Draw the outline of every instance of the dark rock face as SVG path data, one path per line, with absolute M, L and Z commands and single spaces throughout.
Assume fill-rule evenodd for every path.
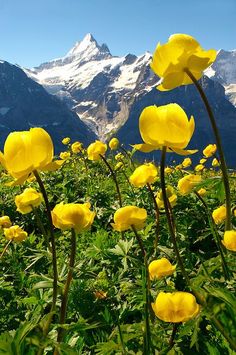
M 6 62 L 0 62 L 0 121 L 1 133 L 0 140 L 1 150 L 8 134 L 13 131 L 23 130 L 27 130 L 31 127 L 42 127 L 51 135 L 54 142 L 56 153 L 62 148 L 61 141 L 64 136 L 69 136 L 72 141 L 78 140 L 82 142 L 86 145 L 95 139 L 95 136 L 78 117 L 75 113 L 71 112 L 64 103 L 54 96 L 47 93 L 43 87 L 26 76 L 26 74 L 19 68 Z
M 151 105 L 165 105 L 169 103 L 177 103 L 183 108 L 189 117 L 193 115 L 195 119 L 195 131 L 188 148 L 197 149 L 200 151 L 191 157 L 197 161 L 201 156 L 201 152 L 204 147 L 210 143 L 215 143 L 212 130 L 205 107 L 196 89 L 192 84 L 187 86 L 183 86 L 167 92 L 161 92 L 154 88 L 149 92 L 138 98 L 131 107 L 129 118 L 119 131 L 118 136 L 126 145 L 138 143 L 142 142 L 138 127 L 139 117 L 144 107 Z M 201 84 L 208 98 L 214 113 L 222 139 L 227 161 L 229 167 L 236 167 L 236 132 L 236 108 L 226 99 L 223 86 L 204 76 L 201 80 Z M 159 158 L 159 153 L 155 152 L 148 155 L 144 153 L 140 153 L 143 159 L 153 157 Z M 183 160 L 176 155 L 168 154 L 168 160 Z

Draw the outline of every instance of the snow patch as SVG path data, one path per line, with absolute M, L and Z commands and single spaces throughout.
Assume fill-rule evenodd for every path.
M 11 109 L 7 107 L 0 107 L 0 114 L 3 116 Z

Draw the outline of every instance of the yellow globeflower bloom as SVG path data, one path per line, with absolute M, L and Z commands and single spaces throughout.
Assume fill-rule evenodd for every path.
M 215 152 L 216 152 L 217 148 L 216 144 L 209 144 L 208 147 L 207 145 L 203 151 L 204 156 L 207 158 L 211 157 Z
M 28 235 L 26 231 L 25 231 L 20 227 L 17 225 L 15 225 L 8 228 L 4 228 L 4 234 L 7 240 L 11 240 L 15 242 L 20 242 L 26 239 Z
M 60 155 L 59 155 L 62 160 L 66 160 L 66 159 L 70 158 L 70 152 L 66 151 L 62 152 L 61 151 Z
M 202 164 L 197 164 L 199 165 L 196 165 L 194 170 L 197 172 L 201 171 L 206 167 Z
M 168 276 L 173 274 L 176 268 L 176 266 L 173 266 L 168 259 L 164 258 L 162 258 L 158 260 L 154 260 L 149 264 L 148 268 L 151 281 L 152 280 L 156 278 L 161 278 L 165 276 Z
M 124 159 L 125 158 L 123 154 L 121 153 L 119 153 L 115 155 L 115 160 L 119 161 L 120 160 Z
M 52 215 L 52 220 L 55 227 L 64 230 L 69 229 L 73 229 L 79 232 L 87 230 L 91 227 L 95 216 L 95 212 L 90 211 L 90 203 L 79 204 L 71 203 L 66 204 L 60 203 L 54 207 L 51 213 Z
M 217 158 L 214 158 L 212 162 L 212 166 L 214 167 L 218 167 L 220 164 Z
M 166 167 L 165 170 L 165 174 L 169 174 L 172 173 L 173 169 L 169 167 Z
M 155 303 L 152 303 L 152 307 L 154 311 L 156 316 L 160 319 L 166 322 L 177 323 L 181 322 L 185 322 L 193 318 L 198 314 L 200 310 L 200 306 L 197 304 L 196 299 L 191 293 L 177 291 L 179 292 L 170 293 L 160 292 L 157 297 Z
M 112 150 L 116 150 L 118 148 L 119 144 L 119 140 L 116 138 L 112 138 L 109 142 L 109 148 Z
M 202 188 L 200 188 L 197 192 L 201 197 L 205 196 L 207 192 L 206 189 Z
M 150 163 L 148 164 L 144 164 L 136 168 L 132 175 L 131 175 L 129 179 L 130 183 L 136 187 L 142 187 L 146 185 L 147 183 L 152 184 L 155 180 L 157 176 L 157 169 L 154 164 Z
M 32 128 L 28 131 L 11 132 L 7 138 L 4 145 L 4 153 L 0 152 L 0 161 L 9 174 L 16 179 L 15 184 L 22 184 L 34 170 L 51 170 L 56 162 L 52 163 L 54 151 L 52 140 L 48 133 L 43 128 Z
M 167 197 L 171 206 L 173 207 L 176 203 L 177 199 L 177 195 L 176 195 L 172 186 L 168 185 L 166 188 L 166 191 Z M 164 208 L 164 204 L 162 191 L 161 191 L 157 194 L 156 199 L 156 201 L 159 208 L 159 209 L 163 209 Z
M 178 181 L 178 188 L 181 194 L 184 195 L 190 193 L 194 188 L 196 186 L 200 183 L 202 179 L 200 175 L 199 175 L 190 174 L 185 176 Z
M 15 203 L 17 207 L 17 211 L 18 211 L 23 214 L 25 214 L 31 212 L 35 206 L 36 207 L 40 205 L 40 204 L 43 200 L 42 194 L 36 191 L 35 189 L 31 188 L 26 188 L 23 192 L 22 194 L 16 196 L 15 199 Z
M 145 209 L 136 207 L 137 206 L 126 206 L 117 210 L 114 215 L 114 223 L 111 224 L 114 229 L 121 232 L 127 230 L 133 226 L 138 230 L 143 228 L 145 224 L 147 216 L 147 213 Z
M 115 165 L 114 169 L 117 170 L 121 169 L 124 165 L 123 162 L 119 162 Z
M 193 161 L 189 158 L 185 158 L 182 163 L 183 168 L 187 168 L 187 167 L 191 166 L 192 162 Z
M 107 149 L 107 145 L 104 143 L 100 141 L 96 140 L 95 142 L 89 145 L 87 149 L 88 159 L 91 160 L 96 161 L 101 159 L 100 155 L 105 155 Z
M 225 231 L 224 235 L 224 239 L 222 241 L 223 245 L 229 250 L 234 251 L 236 251 L 236 231 L 234 230 L 227 230 L 229 231 Z
M 198 81 L 202 77 L 203 71 L 213 63 L 217 54 L 216 50 L 213 49 L 205 51 L 200 45 L 192 36 L 185 34 L 174 34 L 169 37 L 168 42 L 162 45 L 159 42 L 154 53 L 151 65 L 152 70 L 161 78 L 158 84 L 157 89 L 161 91 L 165 91 L 170 90 L 182 85 L 192 84 L 192 81 L 184 70 L 188 69 L 195 77 Z
M 181 155 L 192 154 L 196 152 L 196 150 L 184 150 L 187 146 L 193 134 L 195 126 L 194 118 L 191 116 L 189 121 L 185 111 L 177 104 L 171 103 L 166 105 L 157 107 L 156 105 L 146 107 L 142 112 L 139 119 L 139 128 L 141 136 L 145 144 L 138 145 L 134 145 L 135 148 L 142 151 L 150 151 L 163 148 L 163 145 L 167 147 L 169 151 L 173 151 Z
M 199 162 L 201 163 L 199 164 L 203 164 L 208 160 L 204 158 L 203 158 L 202 159 L 201 158 Z
M 0 227 L 3 228 L 7 228 L 11 227 L 12 223 L 9 217 L 10 216 L 3 216 L 1 217 L 0 218 Z
M 226 207 L 222 205 L 222 206 L 219 207 L 212 212 L 212 216 L 215 223 L 218 224 L 222 223 L 226 218 Z
M 68 137 L 64 137 L 66 138 L 63 138 L 62 142 L 64 145 L 68 145 L 70 142 L 70 138 Z
M 78 142 L 74 142 L 71 146 L 71 149 L 74 154 L 79 153 L 82 151 L 82 143 L 77 141 Z

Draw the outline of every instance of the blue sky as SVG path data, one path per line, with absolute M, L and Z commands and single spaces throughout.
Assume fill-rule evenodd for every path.
M 92 33 L 98 43 L 106 43 L 113 55 L 124 55 L 130 52 L 139 55 L 147 50 L 153 52 L 158 41 L 165 42 L 172 33 L 187 33 L 195 37 L 205 49 L 213 48 L 218 49 L 222 48 L 227 50 L 236 49 L 236 0 L 0 0 L 0 58 L 27 67 L 35 66 L 51 59 L 64 56 L 73 45 L 84 37 L 86 33 Z

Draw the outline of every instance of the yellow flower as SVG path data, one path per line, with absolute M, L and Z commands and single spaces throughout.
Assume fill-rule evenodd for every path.
M 0 227 L 4 228 L 8 228 L 11 227 L 12 223 L 9 217 L 10 216 L 3 216 L 1 217 L 0 218 Z
M 172 186 L 169 185 L 166 187 L 166 191 L 167 197 L 171 206 L 173 207 L 175 205 L 177 200 L 177 196 L 174 192 L 174 190 Z M 163 209 L 164 208 L 164 204 L 162 191 L 160 191 L 157 195 L 156 197 L 156 201 L 159 208 L 159 209 Z
M 168 42 L 162 45 L 159 42 L 155 50 L 151 64 L 152 69 L 161 79 L 158 84 L 157 89 L 163 91 L 170 90 L 182 85 L 192 84 L 192 81 L 184 70 L 188 69 L 195 77 L 198 81 L 202 76 L 204 70 L 213 63 L 216 57 L 217 53 L 216 51 L 212 49 L 207 51 L 203 50 L 199 43 L 192 36 L 185 34 L 175 34 L 170 36 Z
M 90 205 L 89 203 L 79 204 L 70 203 L 66 204 L 60 203 L 54 207 L 51 213 L 54 226 L 57 228 L 64 230 L 68 229 L 72 229 L 72 228 L 78 232 L 84 231 L 90 228 L 95 216 L 95 212 L 93 212 L 89 209 Z
M 234 251 L 236 251 L 236 231 L 234 230 L 227 230 L 229 231 L 225 231 L 224 235 L 224 239 L 222 241 L 223 245 L 229 250 Z
M 139 119 L 139 128 L 141 136 L 145 144 L 138 145 L 134 145 L 135 148 L 142 151 L 147 151 L 146 148 L 150 151 L 163 148 L 163 146 L 167 146 L 169 151 L 173 151 L 180 155 L 192 154 L 197 151 L 190 151 L 184 150 L 188 144 L 193 134 L 195 126 L 194 118 L 191 116 L 189 121 L 185 111 L 177 104 L 172 103 L 166 105 L 157 107 L 156 105 L 146 107 L 142 112 Z
M 199 164 L 203 164 L 208 160 L 204 158 L 203 158 L 202 159 L 201 158 L 199 162 L 201 163 Z
M 149 264 L 148 268 L 151 281 L 152 280 L 156 278 L 161 278 L 165 276 L 168 276 L 173 274 L 176 268 L 176 266 L 173 266 L 168 259 L 164 258 L 162 258 L 158 260 L 154 260 Z
M 88 148 L 87 149 L 88 159 L 94 161 L 99 160 L 101 159 L 100 155 L 104 156 L 107 149 L 107 145 L 104 143 L 100 141 L 96 140 L 94 143 L 90 144 Z
M 115 155 L 115 160 L 119 160 L 117 161 L 124 159 L 124 155 L 121 153 L 119 153 Z
M 28 178 L 29 174 L 35 170 L 50 170 L 52 164 L 53 154 L 53 144 L 51 139 L 48 133 L 44 129 L 40 128 L 32 128 L 28 131 L 13 132 L 9 134 L 5 142 L 4 147 L 4 154 L 0 151 L 0 161 L 4 167 L 9 173 L 13 178 L 17 179 L 14 184 L 21 184 Z
M 222 205 L 222 206 L 219 207 L 212 212 L 212 216 L 215 223 L 218 224 L 222 223 L 226 218 L 226 207 Z
M 196 299 L 191 293 L 177 291 L 179 292 L 170 293 L 160 292 L 157 297 L 155 303 L 152 303 L 152 307 L 154 311 L 156 316 L 160 319 L 166 322 L 177 323 L 181 322 L 185 322 L 193 318 L 198 314 L 200 310 L 200 306 L 197 304 Z
M 119 140 L 116 138 L 112 138 L 109 143 L 109 148 L 112 150 L 116 150 L 118 148 L 119 144 Z
M 218 167 L 220 165 L 218 160 L 216 159 L 218 158 L 214 158 L 212 162 L 212 166 L 214 167 Z
M 126 206 L 117 210 L 114 215 L 114 223 L 111 224 L 113 228 L 117 231 L 123 231 L 127 230 L 133 226 L 138 230 L 143 228 L 145 224 L 147 216 L 147 213 L 145 209 L 136 207 L 137 206 Z
M 197 164 L 199 165 L 196 165 L 194 170 L 197 172 L 201 171 L 206 167 L 202 164 Z
M 152 184 L 155 180 L 157 176 L 157 169 L 154 164 L 150 163 L 148 164 L 144 164 L 137 167 L 129 179 L 130 183 L 136 187 L 142 187 L 146 185 L 147 183 Z
M 63 138 L 62 142 L 64 145 L 68 145 L 70 142 L 70 138 L 68 137 L 64 137 L 66 138 Z
M 169 174 L 172 173 L 173 169 L 169 167 L 166 167 L 165 170 L 165 174 Z
M 71 146 L 71 149 L 74 154 L 79 153 L 82 151 L 82 143 L 77 141 L 78 142 L 74 142 Z
M 203 151 L 204 156 L 207 158 L 211 157 L 215 152 L 216 152 L 217 148 L 216 144 L 209 144 L 208 147 L 207 145 Z
M 181 170 L 183 168 L 182 164 L 179 164 L 175 166 L 175 170 Z
M 194 188 L 196 186 L 200 183 L 202 178 L 201 177 L 200 175 L 199 175 L 190 174 L 185 176 L 178 181 L 178 188 L 181 194 L 184 195 L 190 193 Z
M 16 196 L 15 199 L 15 203 L 17 207 L 17 211 L 18 211 L 23 214 L 25 214 L 31 212 L 35 206 L 36 207 L 40 205 L 40 204 L 43 200 L 42 194 L 36 191 L 35 189 L 31 188 L 26 188 L 23 192 L 22 194 Z
M 197 191 L 200 196 L 205 196 L 207 192 L 206 189 L 202 188 L 201 188 Z
M 4 234 L 7 240 L 11 240 L 15 242 L 20 242 L 26 239 L 28 235 L 26 231 L 25 231 L 20 227 L 17 225 L 15 225 L 8 228 L 4 228 Z
M 66 151 L 62 152 L 61 151 L 60 155 L 59 155 L 62 160 L 65 160 L 69 158 L 70 156 L 70 152 Z
M 185 168 L 189 167 L 190 165 L 191 167 L 192 161 L 190 158 L 185 158 L 182 163 L 182 166 Z

